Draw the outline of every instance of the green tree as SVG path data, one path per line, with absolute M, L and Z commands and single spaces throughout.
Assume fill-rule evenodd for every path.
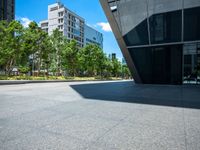
M 44 38 L 42 37 L 41 36 L 41 30 L 38 26 L 36 22 L 32 22 L 28 25 L 30 26 L 24 30 L 23 39 L 23 46 L 22 44 L 24 51 L 23 49 L 24 53 L 23 56 L 24 56 L 22 60 L 23 61 L 21 65 L 24 66 L 28 65 L 28 63 L 32 63 L 29 65 L 31 65 L 32 75 L 37 65 L 35 64 L 38 64 L 38 52 L 40 49 L 41 38 Z
M 51 58 L 52 58 L 53 49 L 53 45 L 50 38 L 46 32 L 44 35 L 44 38 L 41 44 L 41 51 L 40 49 L 41 53 L 41 57 L 42 61 L 41 63 L 43 64 L 43 70 L 47 69 L 45 70 L 47 70 L 47 75 L 49 75 L 49 70 L 50 64 L 51 64 L 53 63 Z
M 69 75 L 75 76 L 76 74 L 77 76 L 78 64 L 78 55 L 79 49 L 76 41 L 75 40 L 71 40 L 69 41 L 65 40 L 64 49 L 63 47 L 62 56 L 62 64 L 64 68 L 68 71 Z
M 102 49 L 96 45 L 92 44 L 88 44 L 90 45 L 87 45 L 79 51 L 79 60 L 81 67 L 82 71 L 84 71 L 85 72 L 87 76 L 94 76 L 98 74 L 98 72 L 102 73 L 103 69 L 105 66 L 104 62 L 105 60 L 105 56 Z
M 64 41 L 64 37 L 62 33 L 63 32 L 61 32 L 57 29 L 53 31 L 53 33 L 50 38 L 51 38 L 51 41 L 53 46 L 51 58 L 52 60 L 51 66 L 51 70 L 54 72 L 58 72 L 55 74 L 59 75 L 61 73 L 62 67 L 61 69 L 62 65 L 61 58 L 62 50 L 63 52 L 65 42 Z
M 129 69 L 127 65 L 122 65 L 122 77 L 127 79 L 131 77 L 131 74 Z
M 36 68 L 37 72 L 37 75 L 40 75 L 41 67 L 43 70 L 47 69 L 47 73 L 48 75 L 49 67 L 49 66 L 51 62 L 51 53 L 53 50 L 53 46 L 50 38 L 47 33 L 41 30 L 38 26 L 36 22 L 31 22 L 28 28 L 24 29 L 23 40 L 22 48 L 24 49 L 23 58 L 21 58 L 21 64 L 19 64 L 23 67 L 26 67 L 31 65 L 31 69 L 33 73 Z
M 2 65 L 4 69 L 6 74 L 9 76 L 13 68 L 18 62 L 20 59 L 22 54 L 22 50 L 21 46 L 22 42 L 21 38 L 23 30 L 23 26 L 17 21 L 13 21 L 9 23 L 8 23 L 5 21 L 1 21 L 0 24 L 0 39 L 1 37 L 0 44 L 0 61 L 1 67 Z
M 121 66 L 122 68 L 121 62 L 117 59 L 112 59 L 112 76 L 117 77 L 119 77 L 121 74 L 121 68 L 122 70 Z

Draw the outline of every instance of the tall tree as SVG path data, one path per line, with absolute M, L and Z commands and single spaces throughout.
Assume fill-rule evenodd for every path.
M 21 39 L 23 28 L 23 26 L 17 21 L 13 21 L 9 23 L 5 22 L 6 21 L 1 21 L 0 24 L 0 39 L 1 37 L 0 44 L 0 63 L 3 67 L 4 68 L 7 75 L 11 75 L 10 74 L 13 68 L 17 63 L 21 57 L 22 52 L 21 45 L 22 40 Z
M 64 48 L 62 52 L 62 63 L 65 69 L 67 69 L 67 70 L 69 74 L 70 75 L 74 76 L 77 75 L 77 71 L 79 67 L 78 66 L 78 55 L 79 49 L 76 41 L 75 40 L 71 40 L 69 41 L 65 40 Z
M 116 59 L 112 59 L 112 75 L 116 77 L 119 77 L 121 75 L 122 67 L 121 63 L 118 59 L 114 58 Z
M 41 51 L 40 49 L 41 53 L 41 57 L 42 61 L 40 62 L 44 65 L 43 67 L 44 71 L 46 68 L 47 72 L 47 75 L 49 75 L 49 69 L 51 62 L 52 64 L 52 58 L 51 60 L 53 51 L 53 45 L 50 38 L 46 32 L 44 35 L 44 38 L 41 44 Z
M 100 72 L 101 72 L 103 68 L 103 63 L 105 59 L 104 58 L 104 54 L 102 49 L 96 45 L 92 44 L 88 44 L 90 45 L 87 45 L 83 48 L 80 50 L 79 55 L 79 60 L 82 67 L 82 71 L 83 69 L 85 73 L 86 71 L 86 75 L 91 76 L 97 75 L 98 70 Z
M 63 50 L 64 46 L 64 37 L 62 33 L 63 32 L 61 32 L 57 29 L 55 30 L 54 30 L 52 35 L 51 36 L 51 41 L 53 46 L 52 57 L 53 60 L 52 61 L 53 63 L 51 65 L 51 69 L 52 71 L 56 71 L 58 76 L 60 74 L 62 69 L 61 68 L 61 54 Z
M 34 71 L 35 70 L 38 58 L 38 53 L 37 53 L 40 48 L 41 38 L 40 30 L 41 30 L 38 26 L 36 22 L 31 22 L 29 25 L 29 27 L 25 29 L 23 36 L 23 46 L 22 44 L 24 51 L 24 61 L 25 59 L 28 63 L 32 63 L 29 65 L 31 65 L 32 75 Z

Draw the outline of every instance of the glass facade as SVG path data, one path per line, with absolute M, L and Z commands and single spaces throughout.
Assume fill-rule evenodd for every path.
M 184 62 L 184 83 L 195 83 L 195 84 L 199 82 L 200 80 L 200 42 L 194 43 L 188 43 L 183 45 Z
M 2 0 L 0 2 L 0 20 L 3 20 L 4 16 L 4 1 Z
M 111 14 L 107 13 L 109 22 L 110 22 L 111 26 L 117 34 L 115 34 L 118 41 L 119 45 L 123 45 L 123 41 L 126 48 L 122 47 L 122 51 L 125 56 L 125 58 L 131 56 L 132 60 L 127 62 L 127 64 L 133 63 L 134 68 L 129 68 L 135 71 L 140 79 L 135 81 L 138 83 L 178 84 L 182 84 L 186 76 L 191 76 L 195 71 L 197 75 L 196 79 L 200 78 L 200 31 L 200 0 L 125 0 L 99 0 L 103 3 L 107 3 L 110 10 L 103 6 L 105 12 L 111 11 Z M 113 20 L 117 23 L 113 24 Z M 135 76 L 133 72 L 133 77 Z
M 130 54 L 132 58 L 141 77 L 142 82 L 146 84 L 150 83 L 151 84 L 181 84 L 182 82 L 182 45 L 174 45 L 172 46 L 151 47 L 141 48 L 133 48 L 129 49 Z
M 15 11 L 15 0 L 1 0 L 0 3 L 0 20 L 5 20 L 10 21 L 14 19 Z
M 184 40 L 187 41 L 200 40 L 200 7 L 196 7 L 194 8 L 189 8 L 184 10 Z
M 143 45 L 145 45 L 149 44 L 147 25 L 147 20 L 145 20 L 136 27 L 124 36 L 124 40 L 127 46 Z
M 182 31 L 182 11 L 179 10 L 179 11 L 168 12 L 159 14 L 153 15 L 149 18 L 150 29 L 150 33 L 151 37 L 150 37 L 152 45 L 153 44 L 162 43 L 175 42 L 179 42 L 181 41 Z

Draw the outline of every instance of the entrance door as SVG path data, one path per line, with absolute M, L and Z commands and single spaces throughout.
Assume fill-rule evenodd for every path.
M 183 46 L 184 62 L 184 69 L 183 76 L 184 80 L 183 83 L 186 84 L 200 84 L 200 43 L 190 43 L 188 44 L 184 44 Z

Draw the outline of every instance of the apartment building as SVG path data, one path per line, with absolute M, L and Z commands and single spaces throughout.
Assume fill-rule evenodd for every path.
M 66 36 L 68 40 L 75 39 L 78 43 L 79 47 L 83 47 L 88 44 L 95 44 L 102 48 L 103 50 L 103 37 L 102 33 L 101 33 L 85 24 L 85 19 L 81 17 L 72 11 L 65 7 L 62 3 L 59 2 L 48 6 L 48 19 L 40 22 L 40 26 L 43 30 L 47 32 L 51 35 L 55 29 L 59 29 L 63 34 L 65 36 Z
M 58 29 L 62 32 L 64 36 L 66 36 L 68 40 L 74 39 L 77 41 L 79 46 L 82 47 L 84 46 L 84 28 L 85 20 L 81 17 L 67 8 L 62 4 L 58 2 L 58 3 L 53 4 L 48 6 L 48 20 L 45 20 L 40 22 L 40 26 L 43 30 L 47 32 L 51 35 L 53 32 L 53 30 Z

